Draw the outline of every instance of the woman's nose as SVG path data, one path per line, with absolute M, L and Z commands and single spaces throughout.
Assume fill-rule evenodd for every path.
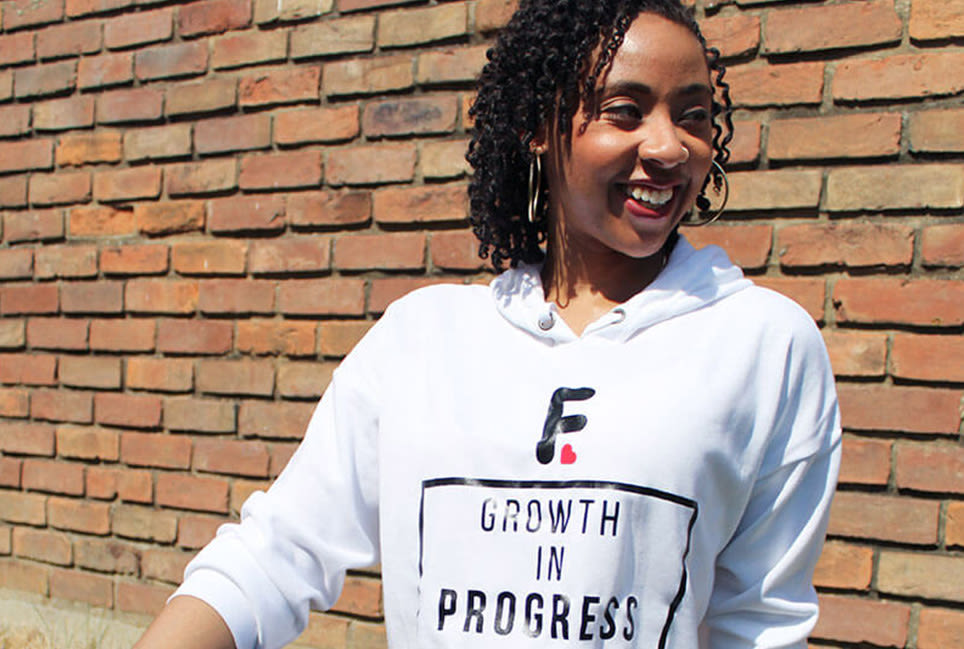
M 689 160 L 690 153 L 679 137 L 676 126 L 669 117 L 658 117 L 654 115 L 646 123 L 641 131 L 641 137 L 638 149 L 640 159 L 654 163 L 666 168 L 671 168 L 683 164 Z

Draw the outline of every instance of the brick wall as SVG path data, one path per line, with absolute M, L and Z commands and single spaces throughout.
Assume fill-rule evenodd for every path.
M 157 612 L 190 557 L 253 490 L 265 486 L 283 467 L 336 363 L 393 299 L 418 286 L 439 281 L 488 281 L 465 222 L 467 106 L 493 30 L 505 22 L 511 1 L 307 0 L 3 0 L 0 49 L 0 587 L 136 615 Z M 960 405 L 964 394 L 964 47 L 963 0 L 700 0 L 697 9 L 709 37 L 725 54 L 738 107 L 729 219 L 689 234 L 697 244 L 720 243 L 756 280 L 799 301 L 823 328 L 837 374 L 846 432 L 840 494 L 835 502 L 827 547 L 817 573 L 824 609 L 813 643 L 820 646 L 940 649 L 964 645 L 964 452 Z M 314 616 L 303 643 L 319 647 L 370 647 L 384 644 L 377 572 L 352 574 L 333 614 Z

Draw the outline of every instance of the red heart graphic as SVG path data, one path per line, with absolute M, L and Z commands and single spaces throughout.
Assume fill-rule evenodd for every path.
M 562 464 L 573 464 L 577 458 L 577 454 L 573 450 L 571 444 L 566 444 L 561 448 L 561 453 L 560 460 Z

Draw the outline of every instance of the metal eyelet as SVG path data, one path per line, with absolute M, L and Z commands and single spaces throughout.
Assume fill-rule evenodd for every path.
M 538 325 L 541 330 L 546 331 L 550 330 L 554 326 L 555 320 L 553 315 L 550 311 L 540 316 L 538 320 Z

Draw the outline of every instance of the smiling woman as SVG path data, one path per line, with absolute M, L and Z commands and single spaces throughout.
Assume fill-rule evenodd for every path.
M 832 375 L 820 335 L 808 315 L 788 300 L 753 285 L 719 248 L 693 249 L 678 228 L 693 207 L 707 208 L 706 189 L 721 182 L 727 150 L 729 100 L 718 59 L 678 0 L 525 0 L 489 54 L 472 112 L 477 122 L 468 157 L 474 168 L 470 216 L 484 256 L 511 266 L 489 286 L 438 286 L 419 290 L 396 302 L 340 366 L 313 417 L 303 443 L 272 489 L 248 499 L 239 525 L 227 525 L 187 568 L 185 582 L 137 647 L 282 647 L 304 629 L 309 609 L 333 606 L 348 569 L 381 563 L 389 646 L 414 648 L 639 647 L 649 649 L 802 649 L 818 614 L 811 578 L 822 542 L 839 460 L 840 426 Z

